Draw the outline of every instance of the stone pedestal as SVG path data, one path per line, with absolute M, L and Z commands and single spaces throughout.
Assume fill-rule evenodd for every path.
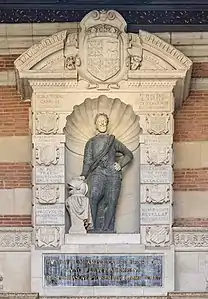
M 36 290 L 42 296 L 138 296 L 165 295 L 169 291 L 174 290 L 174 248 L 172 247 L 165 249 L 151 249 L 147 250 L 133 235 L 118 235 L 103 239 L 100 243 L 96 243 L 99 237 L 93 240 L 93 236 L 77 236 L 77 242 L 75 242 L 75 238 L 70 236 L 66 236 L 66 243 L 71 242 L 71 244 L 63 245 L 60 250 L 38 250 L 32 249 L 32 262 L 31 269 L 32 273 L 31 284 L 31 291 Z

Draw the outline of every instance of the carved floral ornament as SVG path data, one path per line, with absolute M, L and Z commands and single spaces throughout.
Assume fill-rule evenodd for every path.
M 64 30 L 44 39 L 39 43 L 33 46 L 20 56 L 15 62 L 17 76 L 17 80 L 22 82 L 29 80 L 32 88 L 55 86 L 59 87 L 66 86 L 63 82 L 74 81 L 72 86 L 75 90 L 83 81 L 86 83 L 84 88 L 102 88 L 106 89 L 121 88 L 122 84 L 127 81 L 128 88 L 140 87 L 143 80 L 153 81 L 156 72 L 158 81 L 173 79 L 182 81 L 176 87 L 176 93 L 179 102 L 186 97 L 188 93 L 190 80 L 189 75 L 191 71 L 192 62 L 182 53 L 156 36 L 147 32 L 141 31 L 137 34 L 129 33 L 126 32 L 126 22 L 118 12 L 111 10 L 109 11 L 93 11 L 87 14 L 82 20 L 76 29 L 68 27 Z M 128 84 L 129 79 L 135 83 Z M 26 85 L 18 84 L 24 89 Z M 22 90 L 23 97 L 26 93 Z M 57 72 L 57 64 L 60 70 Z M 136 84 L 139 80 L 140 84 Z

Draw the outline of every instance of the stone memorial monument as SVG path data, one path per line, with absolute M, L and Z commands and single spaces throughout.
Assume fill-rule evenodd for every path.
M 174 290 L 174 248 L 172 240 L 172 207 L 173 161 L 172 157 L 173 129 L 173 110 L 179 107 L 188 94 L 192 62 L 173 47 L 152 34 L 142 31 L 136 34 L 126 32 L 126 22 L 118 12 L 112 11 L 93 11 L 87 14 L 76 28 L 67 28 L 40 42 L 21 55 L 15 62 L 19 89 L 23 96 L 32 100 L 33 183 L 34 245 L 32 249 L 31 266 L 31 290 L 37 292 L 42 296 L 118 296 L 163 295 Z

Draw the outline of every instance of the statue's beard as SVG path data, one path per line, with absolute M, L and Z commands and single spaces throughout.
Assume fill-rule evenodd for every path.
M 106 133 L 107 132 L 107 128 L 104 126 L 102 127 L 100 127 L 96 130 L 98 130 L 98 132 L 102 133 Z

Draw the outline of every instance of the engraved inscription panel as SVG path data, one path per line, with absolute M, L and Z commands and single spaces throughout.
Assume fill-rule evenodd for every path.
M 44 261 L 44 287 L 55 287 L 59 286 L 63 287 L 82 286 L 129 286 L 162 287 L 163 283 L 163 255 L 159 254 L 151 255 L 104 255 L 79 255 L 57 254 L 43 254 Z
M 173 176 L 172 167 L 170 166 L 159 166 L 145 165 L 141 165 L 140 170 L 141 183 L 147 184 L 150 183 L 156 184 L 159 183 L 163 183 L 172 184 L 173 180 Z
M 170 206 L 168 205 L 163 205 L 157 206 L 159 205 L 142 204 L 141 207 L 141 224 L 169 224 L 170 220 Z
M 138 99 L 135 101 L 134 106 L 134 110 L 139 112 L 150 111 L 154 112 L 157 111 L 163 112 L 164 111 L 171 111 L 173 110 L 172 99 L 172 94 L 170 93 L 141 93 L 139 94 L 138 95 Z
M 47 183 L 65 183 L 64 178 L 64 165 L 52 165 L 47 167 L 45 166 L 36 166 L 35 169 L 35 179 L 37 184 L 42 183 L 46 184 Z
M 55 204 L 53 205 L 36 205 L 35 215 L 36 221 L 36 225 L 58 225 L 62 225 L 64 224 L 65 216 L 65 208 L 64 204 Z

